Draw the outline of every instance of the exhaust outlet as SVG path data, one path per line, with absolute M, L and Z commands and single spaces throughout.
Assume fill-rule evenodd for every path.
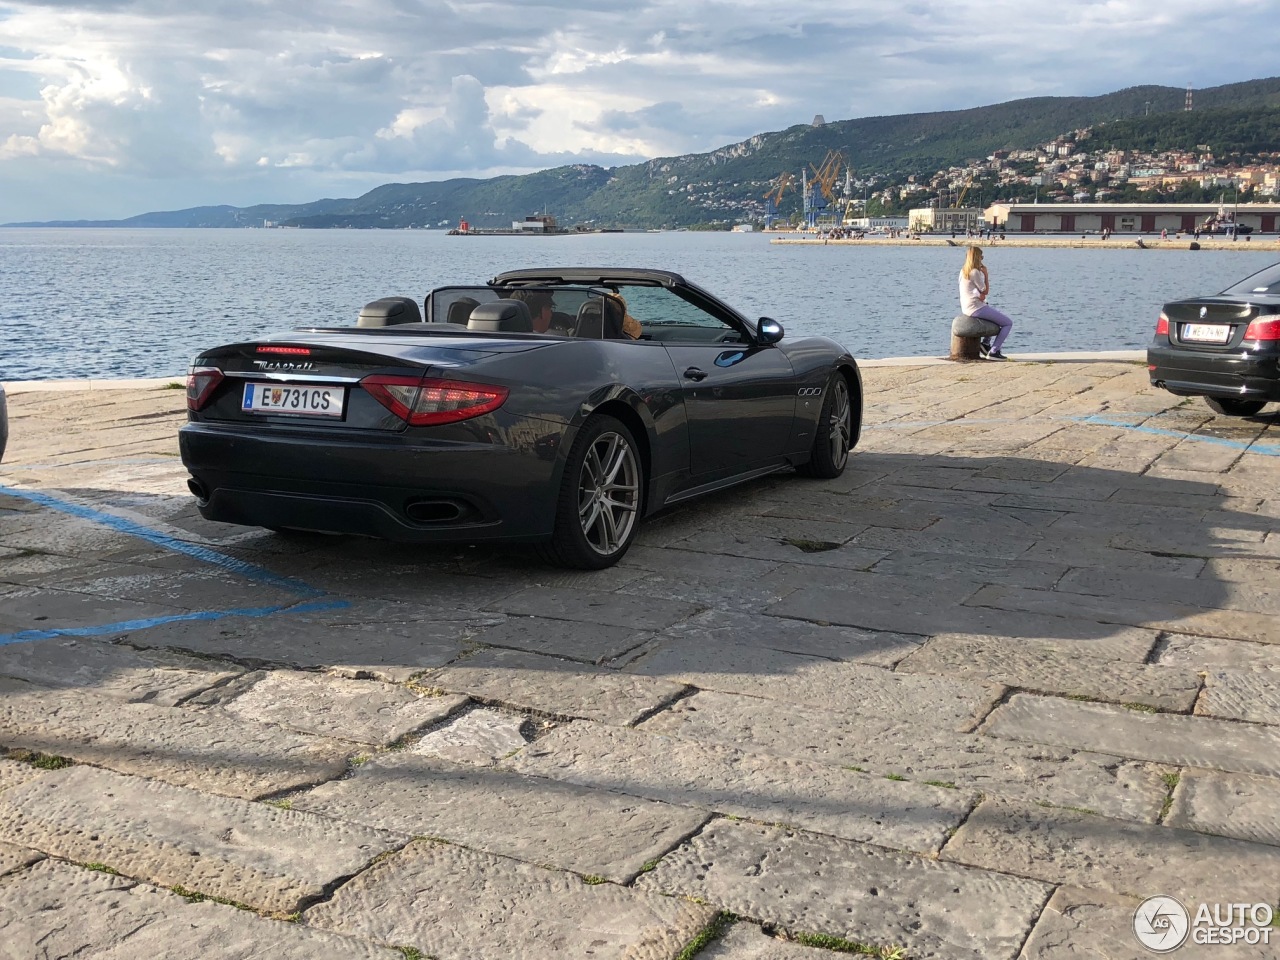
M 405 507 L 405 514 L 411 520 L 418 523 L 444 523 L 458 520 L 464 515 L 464 509 L 460 504 L 451 500 L 420 500 L 408 503 Z
M 194 478 L 189 478 L 187 482 L 187 486 L 190 492 L 202 503 L 208 502 L 208 492 L 205 486 L 198 480 Z

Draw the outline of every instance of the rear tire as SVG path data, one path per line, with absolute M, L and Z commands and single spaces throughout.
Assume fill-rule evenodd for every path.
M 852 418 L 853 410 L 847 381 L 839 371 L 833 371 L 828 382 L 823 405 L 820 412 L 810 460 L 796 469 L 804 475 L 822 479 L 832 479 L 841 475 L 847 464 L 852 441 Z
M 636 533 L 643 499 L 644 472 L 637 442 L 627 426 L 615 418 L 599 414 L 587 420 L 579 432 L 570 449 L 557 502 L 555 526 L 551 541 L 540 546 L 539 553 L 550 562 L 575 569 L 602 569 L 613 565 L 625 555 Z
M 1225 398 L 1205 397 L 1206 404 L 1216 413 L 1229 416 L 1246 417 L 1255 415 L 1266 405 L 1265 401 Z

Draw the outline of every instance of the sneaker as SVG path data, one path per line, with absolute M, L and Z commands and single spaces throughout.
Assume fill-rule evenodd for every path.
M 997 350 L 992 350 L 985 355 L 987 360 L 1004 361 L 1009 359 L 1001 352 Z
M 980 341 L 979 348 L 980 358 L 986 359 L 990 352 L 990 344 L 984 341 Z

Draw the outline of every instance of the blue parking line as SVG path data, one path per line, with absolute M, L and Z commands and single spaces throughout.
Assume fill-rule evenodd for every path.
M 1280 446 L 1276 445 L 1239 441 L 1131 423 L 1098 415 L 1084 417 L 1072 417 L 1064 419 L 1080 423 L 1120 428 L 1153 435 L 1199 442 L 1266 456 L 1280 456 Z
M 90 637 L 150 628 L 176 622 L 191 621 L 213 621 L 236 616 L 255 618 L 271 616 L 280 613 L 306 613 L 342 609 L 351 606 L 346 600 L 330 600 L 309 602 L 296 605 L 281 605 L 266 607 L 233 609 L 222 611 L 204 611 L 81 627 L 40 630 L 28 630 L 6 635 L 0 634 L 0 646 L 63 637 Z
M 131 520 L 88 507 L 64 501 L 40 492 L 13 488 L 0 485 L 0 494 L 21 498 L 61 512 L 100 524 L 159 546 L 229 570 L 252 581 L 282 589 L 300 597 L 309 598 L 325 596 L 326 592 L 294 578 L 282 576 L 262 567 L 156 531 Z

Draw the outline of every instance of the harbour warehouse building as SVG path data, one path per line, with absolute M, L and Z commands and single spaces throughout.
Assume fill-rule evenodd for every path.
M 1096 233 L 1105 229 L 1118 233 L 1157 233 L 1161 231 L 1191 233 L 1210 216 L 1233 215 L 1238 224 L 1252 228 L 1253 233 L 1275 234 L 1280 226 L 1280 203 L 1253 203 L 1224 206 L 1218 203 L 1152 204 L 1132 203 L 995 203 L 983 212 L 986 223 L 1008 233 Z

